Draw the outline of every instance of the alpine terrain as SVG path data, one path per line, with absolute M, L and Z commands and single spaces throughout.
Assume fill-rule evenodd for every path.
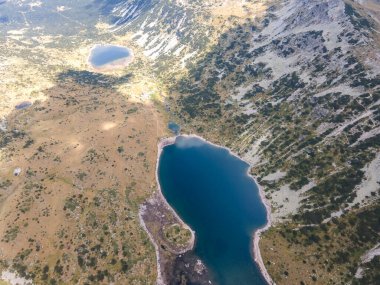
M 173 135 L 167 126 L 170 121 L 179 125 L 181 133 L 197 135 L 229 150 L 250 164 L 249 172 L 256 180 L 268 209 L 268 222 L 265 228 L 252 234 L 252 257 L 268 284 L 380 284 L 380 0 L 49 0 L 0 0 L 0 280 L 0 284 L 223 284 L 196 251 L 197 235 L 165 201 L 157 176 L 160 153 Z M 131 50 L 130 58 L 124 62 L 118 58 L 102 69 L 91 65 L 89 55 L 94 46 L 102 44 L 124 46 Z

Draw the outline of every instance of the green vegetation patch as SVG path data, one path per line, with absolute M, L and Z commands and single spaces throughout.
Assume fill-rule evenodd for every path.
M 190 230 L 185 228 L 178 224 L 174 224 L 169 226 L 164 227 L 163 231 L 165 237 L 169 242 L 180 246 L 184 246 L 188 244 L 191 238 L 191 232 Z

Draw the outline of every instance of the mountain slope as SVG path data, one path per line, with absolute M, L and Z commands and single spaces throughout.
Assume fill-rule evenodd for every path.
M 378 25 L 378 3 L 373 1 L 311 1 L 293 0 L 268 3 L 264 13 L 259 17 L 243 17 L 225 29 L 217 30 L 221 35 L 213 41 L 208 41 L 204 52 L 190 59 L 186 69 L 181 71 L 164 70 L 169 74 L 180 79 L 167 78 L 171 92 L 167 102 L 183 126 L 223 145 L 230 147 L 252 164 L 252 172 L 264 188 L 273 207 L 274 226 L 264 237 L 262 243 L 265 260 L 277 264 L 268 268 L 277 283 L 309 282 L 315 279 L 322 284 L 360 280 L 353 278 L 360 263 L 360 256 L 379 242 L 379 228 L 372 218 L 378 210 L 379 185 L 378 180 L 380 139 L 380 69 Z M 146 51 L 146 55 L 157 61 L 163 61 L 167 53 L 158 47 L 154 56 Z M 306 276 L 300 276 L 296 269 L 304 263 L 311 272 Z M 153 33 L 141 29 L 139 37 L 148 39 Z M 336 244 L 333 240 L 351 236 L 345 244 Z M 299 256 L 289 255 L 288 247 L 295 249 Z M 187 42 L 186 49 L 197 51 L 191 43 Z M 203 29 L 195 31 L 200 38 L 204 35 Z M 369 228 L 368 236 L 362 234 L 362 228 Z M 291 236 L 303 227 L 299 237 Z M 351 246 L 357 248 L 353 253 L 346 250 Z M 332 235 L 338 227 L 341 234 Z M 338 263 L 342 255 L 344 262 Z M 355 219 L 355 214 L 362 218 Z M 320 250 L 327 253 L 321 255 Z
M 95 44 L 104 42 L 120 45 L 125 43 L 123 37 L 116 37 L 107 30 L 98 6 L 91 1 L 62 0 L 44 1 L 24 0 L 20 1 L 10 0 L 0 5 L 0 154 L 0 284 L 10 284 L 4 280 L 11 280 L 12 284 L 154 284 L 156 279 L 156 258 L 154 249 L 138 218 L 139 205 L 151 195 L 155 181 L 155 165 L 157 154 L 157 139 L 167 133 L 165 117 L 156 101 L 160 100 L 159 89 L 146 61 L 136 54 L 134 63 L 126 70 L 118 70 L 105 74 L 98 73 L 88 63 L 89 52 Z
M 379 123 L 380 85 L 377 26 L 375 22 L 366 18 L 354 9 L 354 4 L 341 1 L 290 1 L 281 8 L 272 12 L 252 31 L 252 26 L 244 25 L 225 33 L 214 51 L 209 54 L 190 71 L 191 76 L 183 79 L 173 90 L 176 100 L 178 116 L 202 134 L 230 147 L 239 152 L 253 167 L 252 171 L 267 192 L 267 197 L 273 205 L 273 217 L 276 224 L 281 223 L 266 234 L 262 243 L 264 259 L 270 264 L 269 271 L 277 283 L 309 282 L 315 279 L 322 284 L 352 281 L 360 260 L 360 254 L 379 243 L 379 227 L 370 219 L 378 210 L 379 185 L 378 180 L 379 164 L 380 130 Z M 340 239 L 341 235 L 325 235 L 323 231 L 332 232 L 335 227 L 343 228 L 348 218 L 351 222 L 341 234 L 349 237 L 350 242 L 336 245 L 329 240 Z M 300 264 L 310 271 L 306 276 L 299 273 Z M 298 238 L 292 236 L 301 226 L 305 229 Z M 342 255 L 346 256 L 335 269 L 331 268 Z M 368 228 L 370 232 L 363 237 L 362 228 Z M 360 214 L 361 218 L 352 220 L 352 215 Z M 346 250 L 351 247 L 357 248 L 354 252 Z M 340 272 L 348 272 L 341 277 Z
M 37 284 L 113 282 L 123 284 L 152 284 L 156 277 L 154 250 L 139 224 L 138 208 L 154 191 L 154 167 L 157 139 L 166 133 L 161 125 L 166 119 L 160 101 L 153 99 L 168 92 L 164 105 L 171 119 L 179 122 L 184 132 L 196 133 L 218 144 L 229 147 L 252 165 L 251 171 L 263 188 L 272 206 L 272 227 L 261 237 L 260 246 L 267 270 L 277 284 L 375 284 L 379 277 L 378 265 L 379 225 L 380 113 L 379 0 L 349 0 L 219 0 L 215 1 L 161 0 L 98 0 L 82 2 L 58 0 L 47 2 L 17 0 L 0 3 L 1 60 L 0 68 L 6 100 L 1 101 L 1 164 L 0 197 L 1 269 L 12 267 L 22 276 Z M 97 42 L 112 42 L 132 47 L 136 56 L 134 64 L 126 71 L 104 76 L 88 70 L 85 58 L 90 47 Z M 21 111 L 13 110 L 15 100 L 34 100 L 32 108 Z M 189 265 L 184 254 L 179 267 L 172 269 L 173 278 L 182 278 L 177 273 Z M 22 176 L 14 176 L 12 171 L 22 165 Z M 144 94 L 152 94 L 152 100 L 142 100 Z M 117 147 L 111 145 L 109 137 L 120 143 Z M 89 124 L 89 118 L 100 124 Z

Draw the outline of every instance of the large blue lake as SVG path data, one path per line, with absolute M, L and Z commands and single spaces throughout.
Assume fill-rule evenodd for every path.
M 131 51 L 127 48 L 119 46 L 111 45 L 96 45 L 91 51 L 90 55 L 89 60 L 92 66 L 97 67 L 101 67 L 105 65 L 109 64 L 118 60 L 125 59 L 129 58 L 131 55 Z
M 266 209 L 260 198 L 257 186 L 253 179 L 247 175 L 249 165 L 223 148 L 217 147 L 198 138 L 192 137 L 178 136 L 174 144 L 164 147 L 159 160 L 158 177 L 163 194 L 169 203 L 186 223 L 196 232 L 196 242 L 194 251 L 209 268 L 216 284 L 225 285 L 241 285 L 266 284 L 252 256 L 252 239 L 254 230 L 264 226 L 266 222 Z

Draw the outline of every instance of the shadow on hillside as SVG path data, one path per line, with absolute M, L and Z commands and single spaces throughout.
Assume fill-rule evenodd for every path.
M 78 84 L 83 85 L 90 85 L 94 87 L 112 88 L 116 85 L 123 84 L 129 82 L 132 77 L 131 73 L 118 77 L 113 76 L 99 73 L 92 72 L 84 70 L 69 70 L 59 74 L 57 77 L 57 82 L 62 83 L 68 80 L 72 80 Z
M 22 110 L 14 110 L 6 118 L 8 131 L 0 133 L 0 145 L 13 160 L 12 169 L 7 170 L 8 181 L 5 185 L 0 177 L 0 204 L 4 214 L 0 223 L 0 239 L 9 236 L 9 241 L 0 241 L 2 259 L 17 265 L 16 269 L 20 275 L 26 277 L 37 276 L 35 281 L 45 284 L 50 280 L 68 279 L 68 283 L 77 284 L 71 268 L 80 271 L 84 280 L 113 283 L 116 275 L 120 284 L 129 284 L 131 276 L 123 273 L 120 268 L 126 272 L 136 264 L 142 267 L 151 267 L 155 259 L 153 254 L 145 246 L 148 242 L 147 235 L 142 235 L 143 230 L 136 219 L 129 218 L 134 205 L 125 198 L 125 186 L 136 181 L 136 188 L 130 199 L 134 202 L 147 198 L 153 178 L 153 160 L 155 162 L 157 125 L 149 121 L 154 119 L 152 106 L 129 101 L 128 96 L 117 91 L 117 86 L 130 82 L 133 75 L 129 74 L 119 77 L 80 70 L 68 70 L 57 75 L 56 85 L 43 91 L 46 97 L 45 101 L 37 101 L 29 107 Z M 45 273 L 42 277 L 39 273 L 46 264 L 44 256 L 53 252 L 65 267 L 63 276 L 52 271 Z M 90 256 L 80 253 L 81 245 L 90 248 L 96 246 L 103 249 L 92 253 L 91 260 L 96 260 L 101 271 L 97 272 L 81 263 L 91 264 Z M 31 237 L 38 242 L 39 253 L 33 252 L 33 257 L 17 258 L 25 247 L 35 250 Z M 83 218 L 80 223 L 80 233 L 76 226 L 77 220 L 71 217 L 67 200 L 73 205 L 72 210 L 81 209 L 77 214 Z M 26 192 L 31 193 L 27 211 L 21 212 L 16 204 L 22 203 Z M 155 277 L 155 270 L 140 277 L 143 283 L 147 284 Z M 123 245 L 124 256 L 110 247 L 116 242 Z M 67 238 L 57 237 L 56 228 L 67 229 Z M 91 209 L 95 220 L 89 224 L 87 214 L 83 209 Z M 13 164 L 23 169 L 19 176 L 13 176 Z M 15 227 L 19 230 L 15 236 L 11 236 L 4 231 Z M 108 192 L 103 189 L 115 189 L 111 198 L 103 198 Z M 0 171 L 9 166 L 9 162 L 0 162 Z M 126 257 L 126 250 L 131 250 L 139 254 Z M 38 190 L 25 190 L 28 185 L 37 185 Z M 120 232 L 128 232 L 128 239 L 122 239 Z M 99 198 L 100 207 L 93 203 L 94 196 Z M 42 217 L 40 207 L 44 207 L 45 213 Z M 107 233 L 105 234 L 102 225 L 107 225 Z M 107 261 L 112 260 L 112 268 L 108 266 Z M 60 248 L 54 247 L 60 243 Z M 101 253 L 106 253 L 107 259 Z

